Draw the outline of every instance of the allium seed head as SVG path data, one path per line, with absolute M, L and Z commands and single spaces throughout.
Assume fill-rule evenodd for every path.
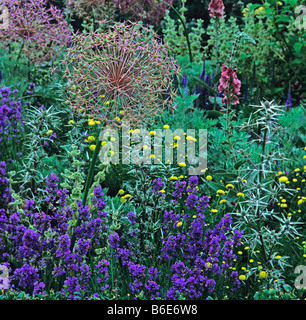
M 99 20 L 110 19 L 114 16 L 114 5 L 113 1 L 109 0 L 68 0 L 67 3 L 68 11 L 77 15 L 79 18 L 90 19 L 94 16 L 95 20 Z
M 174 93 L 172 89 L 173 76 L 179 74 L 179 68 L 174 59 L 169 56 L 166 44 L 162 49 L 160 40 L 151 30 L 140 25 L 129 22 L 116 24 L 102 34 L 97 31 L 92 34 L 74 34 L 72 45 L 68 50 L 67 57 L 63 62 L 66 70 L 64 76 L 68 78 L 69 85 L 68 92 L 71 104 L 77 112 L 98 120 L 107 125 L 114 126 L 118 125 L 117 117 L 122 113 L 121 120 L 127 120 L 135 125 L 151 121 L 156 116 L 161 115 L 163 110 L 167 107 L 173 107 Z
M 47 7 L 47 0 L 34 0 L 26 2 L 22 0 L 2 0 L 3 4 L 9 8 L 9 28 L 5 30 L 0 29 L 0 43 L 6 46 L 13 42 L 17 42 L 21 43 L 23 47 L 22 52 L 31 62 L 42 62 L 48 60 L 53 60 L 60 52 L 60 48 L 69 42 L 70 30 L 62 12 L 54 6 Z

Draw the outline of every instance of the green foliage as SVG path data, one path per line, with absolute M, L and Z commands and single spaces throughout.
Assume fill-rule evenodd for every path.
M 181 21 L 174 19 L 170 17 L 170 12 L 168 11 L 164 18 L 164 23 L 163 32 L 165 41 L 167 42 L 172 50 L 172 53 L 176 56 L 183 56 L 188 55 L 188 49 L 186 39 Z M 203 55 L 201 51 L 201 45 L 203 36 L 205 31 L 203 27 L 203 19 L 198 19 L 189 23 L 190 27 L 187 26 L 191 48 L 193 59 L 193 61 L 197 62 L 201 62 Z M 187 0 L 181 0 L 182 5 L 181 8 L 178 10 L 185 24 L 186 24 L 186 20 L 185 13 L 187 9 L 185 5 Z

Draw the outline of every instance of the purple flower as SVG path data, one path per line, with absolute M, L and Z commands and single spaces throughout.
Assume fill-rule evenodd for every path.
M 136 223 L 135 218 L 136 216 L 134 212 L 132 211 L 131 211 L 127 213 L 127 217 L 128 219 L 131 223 L 133 225 Z
M 182 180 L 178 180 L 176 183 L 175 190 L 172 195 L 173 195 L 174 198 L 177 199 L 181 198 L 185 189 L 187 183 L 185 182 L 187 181 Z
M 105 203 L 104 196 L 104 192 L 103 194 L 102 189 L 99 185 L 95 187 L 94 188 L 93 193 L 95 194 L 91 200 L 92 204 L 97 208 L 98 214 L 100 218 L 104 218 L 108 215 L 107 214 L 104 210 L 106 205 Z
M 160 178 L 156 178 L 158 179 L 154 179 L 152 183 L 153 185 L 153 190 L 152 188 L 153 193 L 156 193 L 163 188 L 163 180 Z
M 187 198 L 185 202 L 187 209 L 191 209 L 195 207 L 197 203 L 198 198 L 199 197 L 194 194 L 192 192 Z
M 203 196 L 199 198 L 198 203 L 197 209 L 197 213 L 199 213 L 203 214 L 204 211 L 208 206 L 210 200 L 208 196 Z
M 285 106 L 287 111 L 289 111 L 292 107 L 292 99 L 291 90 L 291 86 L 289 85 L 288 91 L 287 98 Z

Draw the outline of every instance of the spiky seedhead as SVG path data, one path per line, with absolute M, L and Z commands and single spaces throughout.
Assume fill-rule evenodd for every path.
M 22 0 L 4 0 L 3 3 L 9 10 L 9 28 L 5 30 L 0 29 L 0 36 L 1 44 L 7 46 L 13 42 L 17 42 L 22 43 L 23 47 L 22 52 L 31 62 L 42 62 L 48 60 L 53 60 L 60 52 L 60 48 L 68 42 L 71 33 L 67 23 L 62 12 L 54 6 L 47 7 L 47 0 L 34 0 L 26 2 Z
M 128 21 L 123 23 L 117 23 L 103 33 L 95 32 L 84 34 L 75 34 L 72 43 L 63 62 L 65 66 L 64 77 L 68 78 L 68 98 L 73 110 L 112 126 L 120 125 L 118 118 L 127 120 L 135 125 L 146 123 L 162 113 L 165 108 L 173 107 L 174 92 L 172 88 L 173 76 L 179 74 L 179 67 L 176 62 L 168 53 L 168 46 L 161 41 L 152 29 L 146 28 L 139 24 Z

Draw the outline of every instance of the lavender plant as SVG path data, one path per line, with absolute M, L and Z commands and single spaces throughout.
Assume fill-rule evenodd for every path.
M 186 179 L 177 177 L 172 175 L 171 179 L 164 180 L 156 177 L 152 182 L 151 188 L 147 188 L 148 176 L 144 175 L 136 188 L 129 190 L 131 197 L 128 201 L 127 208 L 136 207 L 133 211 L 127 214 L 127 234 L 123 225 L 115 234 L 110 243 L 115 252 L 115 256 L 121 259 L 122 263 L 127 269 L 136 264 L 139 272 L 132 283 L 132 293 L 138 297 L 142 291 L 145 298 L 148 293 L 169 299 L 206 298 L 209 294 L 213 294 L 216 287 L 223 283 L 223 291 L 226 283 L 230 285 L 231 290 L 229 294 L 239 288 L 240 284 L 237 272 L 232 269 L 237 257 L 233 249 L 239 245 L 242 234 L 239 230 L 233 231 L 231 227 L 232 219 L 230 215 L 225 215 L 218 223 L 206 223 L 211 217 L 207 209 L 210 201 L 208 197 L 199 192 L 198 180 L 196 176 Z M 154 280 L 152 292 L 147 292 L 148 288 L 144 282 L 146 265 L 155 262 L 156 271 L 161 274 Z M 141 256 L 136 255 L 141 251 Z M 204 219 L 207 213 L 208 218 Z M 165 274 L 169 275 L 164 278 Z
M 25 124 L 21 110 L 22 109 L 20 100 L 16 98 L 18 90 L 14 89 L 11 93 L 11 89 L 8 87 L 4 87 L 0 89 L 1 98 L 0 107 L 0 144 L 1 150 L 0 155 L 2 160 L 13 162 L 16 166 L 16 159 L 22 155 L 20 143 L 21 141 L 21 134 L 23 133 Z

